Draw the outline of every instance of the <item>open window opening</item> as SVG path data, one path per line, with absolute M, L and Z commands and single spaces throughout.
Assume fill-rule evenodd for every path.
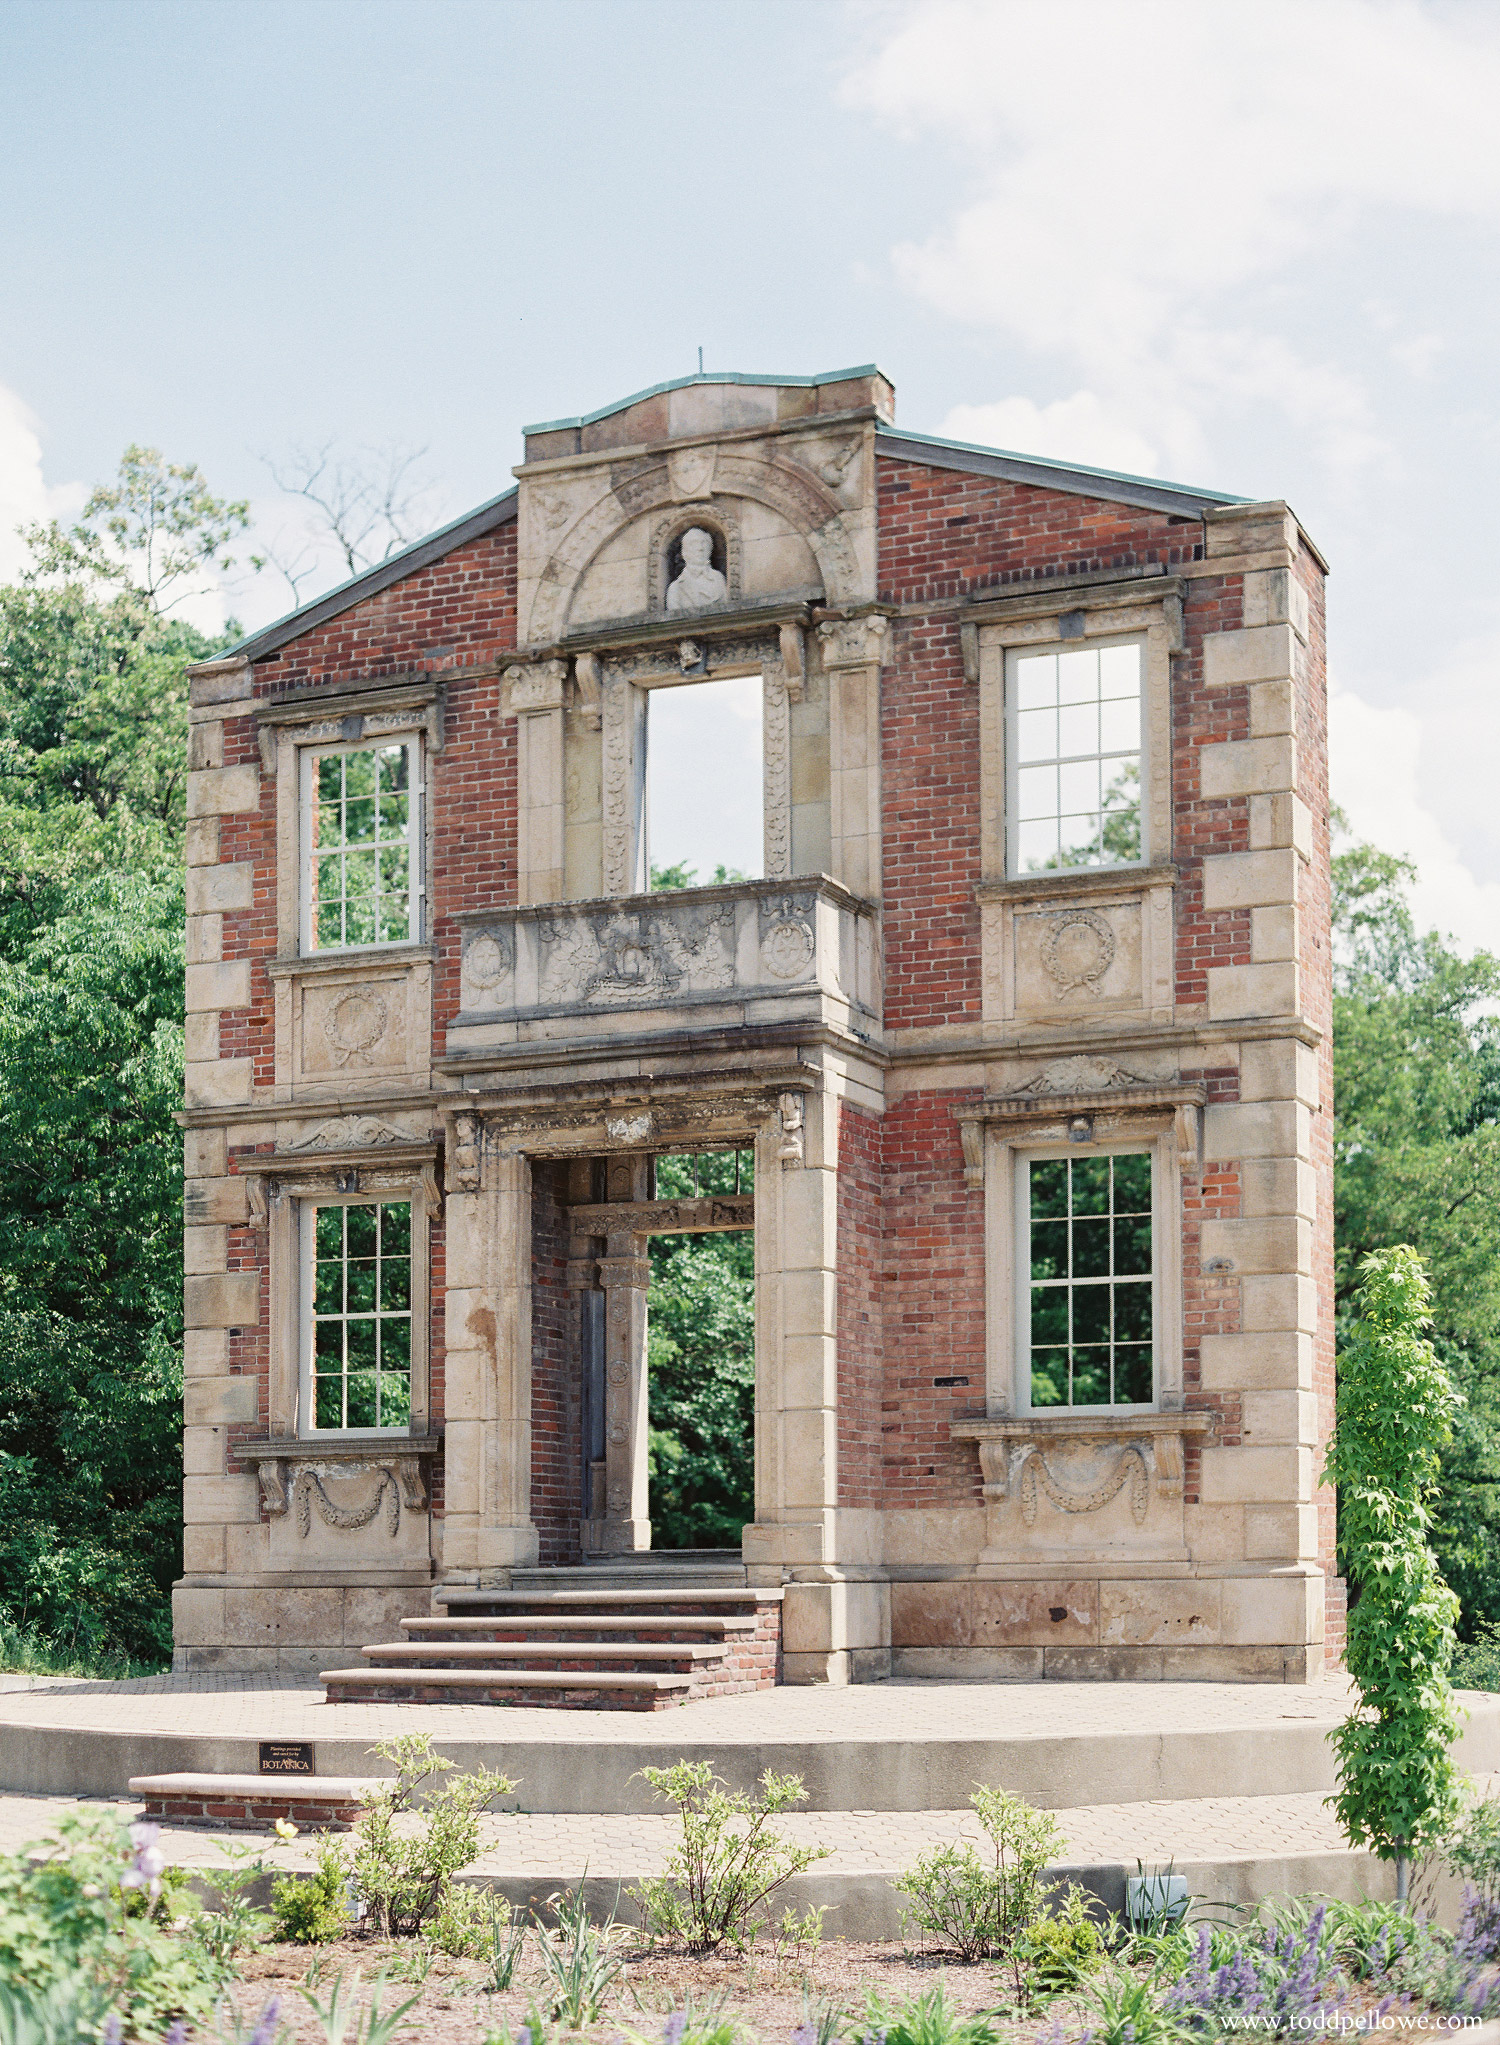
M 763 686 L 759 674 L 651 689 L 647 712 L 646 827 L 651 888 L 674 889 L 761 877 L 764 871 Z
M 744 1524 L 754 1519 L 754 1238 L 752 1229 L 696 1234 L 653 1235 L 649 1242 L 648 1382 L 650 1507 L 653 1549 L 739 1548 Z M 657 1157 L 655 1171 L 657 1199 L 747 1195 L 753 1191 L 754 1152 L 747 1149 Z

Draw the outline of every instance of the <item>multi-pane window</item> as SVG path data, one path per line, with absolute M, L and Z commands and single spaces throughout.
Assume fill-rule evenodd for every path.
M 406 1200 L 373 1204 L 309 1205 L 304 1211 L 308 1251 L 309 1396 L 311 1426 L 316 1429 L 407 1429 L 411 1415 L 411 1205 Z
M 1143 858 L 1141 806 L 1141 720 L 1142 662 L 1139 642 L 1010 655 L 1009 698 L 1011 706 L 1010 863 L 1013 874 L 1137 862 Z
M 1023 1231 L 1028 1279 L 1026 1322 L 1030 1356 L 1030 1404 L 1035 1408 L 1150 1405 L 1153 1398 L 1153 1297 L 1152 1164 L 1149 1153 L 1120 1153 L 1023 1161 Z
M 404 738 L 386 744 L 305 753 L 303 770 L 304 888 L 304 944 L 309 951 L 406 942 L 419 935 L 418 741 Z

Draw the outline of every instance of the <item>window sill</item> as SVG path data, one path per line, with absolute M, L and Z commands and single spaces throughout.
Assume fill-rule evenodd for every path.
M 953 1421 L 950 1431 L 955 1438 L 985 1441 L 1036 1441 L 1114 1439 L 1124 1436 L 1186 1435 L 1206 1431 L 1213 1417 L 1205 1413 L 1128 1407 L 1073 1410 L 1048 1409 L 1034 1414 Z
M 395 945 L 345 948 L 267 960 L 266 972 L 273 981 L 298 975 L 317 974 L 370 966 L 378 967 L 422 961 L 435 961 L 438 952 L 434 943 L 418 940 Z
M 979 881 L 975 888 L 976 899 L 982 902 L 1018 898 L 1070 897 L 1102 891 L 1117 892 L 1124 888 L 1139 887 L 1150 888 L 1176 885 L 1180 871 L 1174 862 L 1140 863 L 1070 869 Z
M 302 1437 L 240 1442 L 238 1453 L 247 1460 L 261 1461 L 301 1459 L 315 1453 L 327 1457 L 369 1457 L 372 1451 L 408 1455 L 430 1455 L 442 1449 L 442 1435 L 413 1436 L 399 1431 L 382 1429 L 359 1432 L 354 1430 L 312 1434 Z

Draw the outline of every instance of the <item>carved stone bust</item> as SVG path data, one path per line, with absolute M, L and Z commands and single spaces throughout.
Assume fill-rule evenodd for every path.
M 688 611 L 700 609 L 724 600 L 727 594 L 727 583 L 724 574 L 712 565 L 713 536 L 702 527 L 691 527 L 683 533 L 681 541 L 683 567 L 680 572 L 667 587 L 666 606 L 669 611 Z

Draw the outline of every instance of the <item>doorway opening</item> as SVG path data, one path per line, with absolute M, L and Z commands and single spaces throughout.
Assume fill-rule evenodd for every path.
M 649 1495 L 653 1550 L 740 1548 L 743 1526 L 754 1518 L 754 1429 L 755 1365 L 753 1229 L 651 1235 L 648 1247 L 651 1274 L 648 1327 Z M 660 1156 L 655 1160 L 655 1196 L 658 1200 L 751 1195 L 755 1153 L 741 1149 Z

